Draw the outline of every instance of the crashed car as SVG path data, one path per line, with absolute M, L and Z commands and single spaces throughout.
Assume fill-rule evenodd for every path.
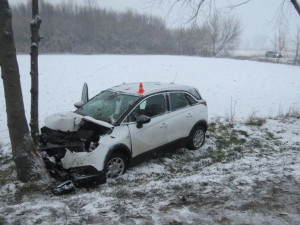
M 126 170 L 130 166 L 168 150 L 184 146 L 190 149 L 198 149 L 204 144 L 208 123 L 207 105 L 196 88 L 183 85 L 152 82 L 145 83 L 134 83 L 124 84 L 110 88 L 101 92 L 88 101 L 87 85 L 83 86 L 82 101 L 74 104 L 78 109 L 74 112 L 63 112 L 48 116 L 45 120 L 45 125 L 41 130 L 40 139 L 45 156 L 46 164 L 52 175 L 63 181 L 70 179 L 76 185 L 82 185 L 92 183 L 103 184 L 108 179 L 115 178 L 123 174 Z M 66 186 L 71 186 L 68 181 Z

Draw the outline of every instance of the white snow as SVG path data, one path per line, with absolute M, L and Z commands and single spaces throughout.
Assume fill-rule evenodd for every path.
M 44 122 L 47 127 L 51 129 L 63 131 L 67 132 L 68 131 L 75 131 L 79 129 L 79 125 L 81 121 L 81 116 L 70 111 L 66 112 L 58 112 L 48 116 L 45 118 Z
M 0 167 L 0 181 L 9 180 L 0 189 L 0 211 L 0 224 L 182 224 L 300 224 L 299 208 L 300 196 L 300 118 L 279 117 L 275 119 L 269 119 L 261 126 L 247 126 L 242 122 L 252 114 L 267 117 L 300 110 L 300 67 L 276 64 L 237 60 L 179 56 L 137 56 L 97 55 L 93 56 L 57 55 L 40 55 L 40 119 L 41 127 L 46 116 L 58 112 L 75 110 L 72 104 L 80 99 L 82 86 L 85 81 L 89 84 L 90 97 L 109 87 L 124 83 L 147 81 L 172 82 L 176 76 L 175 83 L 196 86 L 208 103 L 210 121 L 216 121 L 215 131 L 210 131 L 206 143 L 200 150 L 192 151 L 181 149 L 172 154 L 139 165 L 128 170 L 123 176 L 92 189 L 77 189 L 75 194 L 63 196 L 52 196 L 49 190 L 22 195 L 22 191 L 26 185 L 15 181 L 16 175 L 12 162 L 6 162 L 4 157 L 0 159 L 4 162 Z M 18 56 L 26 113 L 29 117 L 30 95 L 29 56 Z M 2 156 L 11 155 L 6 123 L 4 93 L 0 91 L 0 144 L 2 143 Z M 234 114 L 235 123 L 233 127 L 225 120 Z M 236 133 L 237 143 L 223 144 L 232 137 Z M 10 179 L 4 176 L 1 171 L 11 175 Z

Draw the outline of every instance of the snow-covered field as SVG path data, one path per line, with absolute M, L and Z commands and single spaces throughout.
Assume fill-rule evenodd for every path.
M 75 194 L 59 197 L 51 195 L 49 189 L 37 187 L 33 184 L 25 185 L 15 180 L 16 176 L 9 149 L 3 91 L 0 91 L 0 182 L 0 224 L 300 224 L 300 118 L 298 113 L 291 117 L 280 117 L 260 121 L 251 125 L 245 125 L 245 121 L 253 114 L 259 117 L 274 117 L 293 111 L 300 111 L 300 67 L 248 61 L 177 56 L 91 56 L 51 55 L 40 57 L 40 122 L 49 114 L 59 111 L 74 110 L 73 103 L 79 100 L 83 82 L 88 82 L 91 97 L 101 90 L 125 82 L 156 81 L 179 83 L 196 86 L 208 103 L 210 122 L 211 122 L 206 143 L 200 150 L 194 151 L 180 149 L 165 157 L 152 160 L 130 169 L 121 178 L 91 189 L 78 189 Z M 18 56 L 25 105 L 29 116 L 30 96 L 29 56 Z M 234 113 L 234 124 L 228 121 Z M 0 83 L 0 90 L 4 89 Z

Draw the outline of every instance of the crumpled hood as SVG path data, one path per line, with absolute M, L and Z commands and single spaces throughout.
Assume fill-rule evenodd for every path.
M 71 131 L 76 131 L 79 129 L 83 122 L 83 120 L 91 122 L 100 126 L 101 126 L 112 129 L 114 126 L 108 123 L 103 121 L 97 120 L 89 116 L 82 116 L 73 112 L 59 112 L 46 117 L 45 120 L 45 126 L 53 130 L 58 130 L 66 132 L 68 131 L 73 132 Z

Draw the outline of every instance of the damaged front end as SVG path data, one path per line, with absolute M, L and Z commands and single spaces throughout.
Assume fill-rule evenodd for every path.
M 84 117 L 75 113 L 69 112 L 67 113 L 59 113 L 46 118 L 45 125 L 41 130 L 40 141 L 42 154 L 47 168 L 52 176 L 61 183 L 52 190 L 54 194 L 64 194 L 75 190 L 74 186 L 87 186 L 104 183 L 106 182 L 106 175 L 102 172 L 100 172 L 92 166 L 75 167 L 66 169 L 63 165 L 61 159 L 64 158 L 67 150 L 73 153 L 90 152 L 96 149 L 99 144 L 101 136 L 109 134 L 112 132 L 113 126 L 102 121 L 97 121 L 89 117 Z

